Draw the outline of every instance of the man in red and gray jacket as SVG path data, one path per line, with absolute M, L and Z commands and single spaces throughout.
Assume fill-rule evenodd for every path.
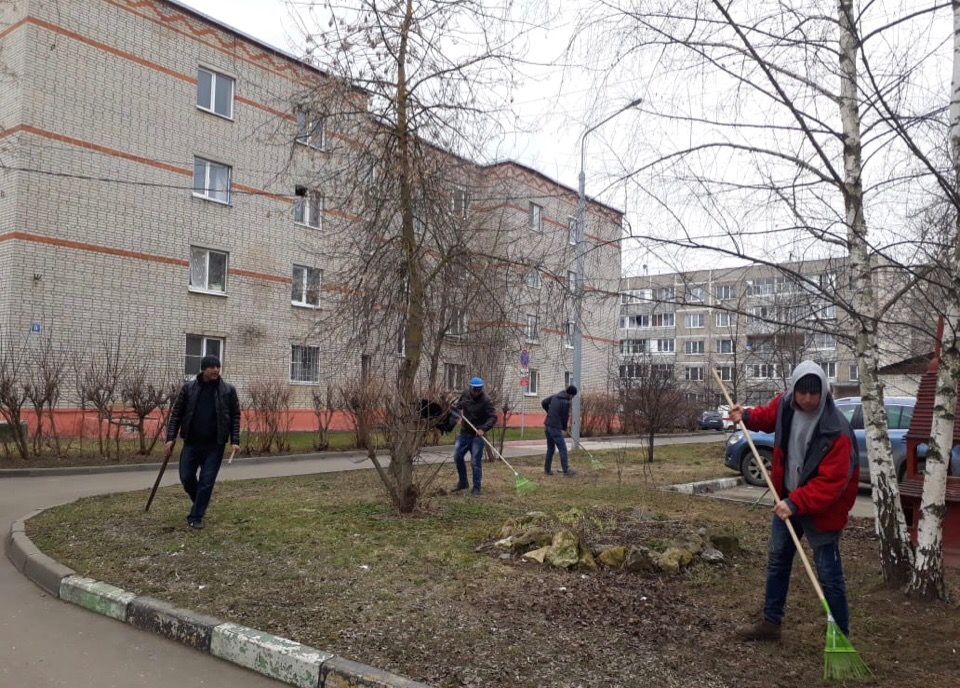
M 764 406 L 745 409 L 738 405 L 730 409 L 729 419 L 744 424 L 749 430 L 775 432 L 771 479 L 780 497 L 774 506 L 768 554 L 765 602 L 762 617 L 757 622 L 738 629 L 738 635 L 744 640 L 779 640 L 793 561 L 796 549 L 785 523 L 789 518 L 799 537 L 806 536 L 813 549 L 818 578 L 835 621 L 842 632 L 849 637 L 849 614 L 838 541 L 857 494 L 859 466 L 855 437 L 848 421 L 836 408 L 824 370 L 813 361 L 804 361 L 795 368 L 786 391 Z

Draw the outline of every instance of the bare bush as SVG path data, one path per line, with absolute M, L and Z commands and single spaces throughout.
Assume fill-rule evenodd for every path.
M 617 416 L 619 402 L 616 396 L 605 394 L 583 394 L 581 400 L 581 409 L 582 421 L 581 435 L 587 437 L 602 435 L 611 435 L 615 433 L 614 420 Z
M 278 380 L 256 380 L 250 385 L 248 393 L 250 399 L 249 408 L 249 424 L 248 447 L 259 453 L 270 453 L 275 446 L 275 451 L 284 451 L 289 449 L 289 431 L 292 417 L 289 411 L 291 396 L 289 385 Z
M 328 385 L 322 390 L 316 389 L 312 390 L 311 398 L 313 411 L 317 422 L 317 436 L 313 446 L 319 451 L 326 451 L 330 446 L 329 433 L 333 418 L 337 410 L 340 410 L 340 406 L 337 402 L 337 394 L 335 388 Z
M 345 385 L 339 389 L 341 404 L 353 428 L 355 437 L 355 443 L 358 448 L 370 450 L 374 448 L 372 437 L 372 432 L 384 424 L 384 393 L 385 385 L 383 381 L 377 378 L 371 378 Z
M 151 454 L 164 429 L 174 402 L 179 392 L 180 382 L 169 380 L 164 381 L 150 380 L 147 365 L 142 365 L 133 369 L 126 378 L 121 393 L 122 398 L 132 411 L 136 420 L 135 425 L 139 443 L 138 453 L 142 455 Z M 155 412 L 159 412 L 158 423 L 149 437 L 146 428 L 146 419 Z
M 5 347 L 2 338 L 0 338 L 0 414 L 8 424 L 7 431 L 17 453 L 22 460 L 29 459 L 28 433 L 22 417 L 23 407 L 27 400 L 27 395 L 23 379 L 25 374 L 24 349 L 15 347 L 8 340 Z M 3 448 L 9 453 L 6 440 Z

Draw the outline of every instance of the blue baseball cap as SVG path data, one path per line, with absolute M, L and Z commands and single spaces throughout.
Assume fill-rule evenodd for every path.
M 485 385 L 481 377 L 475 377 L 470 380 L 469 385 L 475 388 L 481 388 Z

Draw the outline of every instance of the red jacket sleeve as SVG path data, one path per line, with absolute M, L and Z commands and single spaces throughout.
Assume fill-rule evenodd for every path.
M 851 481 L 857 481 L 857 475 L 851 471 L 851 459 L 852 443 L 847 435 L 840 434 L 820 463 L 816 473 L 808 482 L 792 491 L 789 496 L 789 501 L 796 505 L 798 515 L 816 516 L 837 507 L 848 490 Z
M 780 400 L 783 395 L 779 394 L 772 401 L 763 406 L 749 408 L 744 411 L 744 420 L 747 428 L 754 431 L 771 432 L 775 430 Z

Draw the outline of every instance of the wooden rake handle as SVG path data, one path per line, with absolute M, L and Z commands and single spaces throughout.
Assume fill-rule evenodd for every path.
M 784 521 L 793 540 L 807 574 L 821 602 L 830 614 L 823 591 L 806 555 L 790 519 Z M 755 460 L 776 503 L 780 501 L 778 492 L 753 441 L 750 433 L 742 419 L 739 425 L 752 452 Z M 711 369 L 714 377 L 720 388 L 728 404 L 731 408 L 735 405 L 728 392 L 716 369 Z
M 517 471 L 512 466 L 492 444 L 487 439 L 485 435 L 480 437 L 481 438 L 494 455 L 506 464 L 515 475 L 519 475 Z M 472 428 L 475 433 L 478 432 L 477 428 L 466 418 L 462 410 L 458 410 L 460 419 Z

